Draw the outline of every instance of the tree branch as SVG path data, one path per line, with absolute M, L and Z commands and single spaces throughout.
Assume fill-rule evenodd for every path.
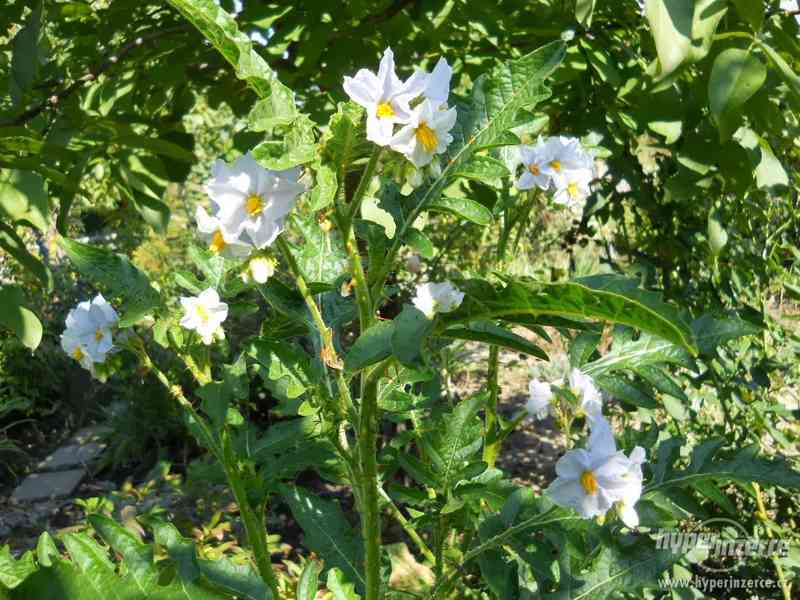
M 108 52 L 98 65 L 88 71 L 65 88 L 51 95 L 39 104 L 34 106 L 12 119 L 0 122 L 0 126 L 6 126 L 11 125 L 16 126 L 23 125 L 37 116 L 50 107 L 56 108 L 59 103 L 87 83 L 95 80 L 127 56 L 132 50 L 156 39 L 181 31 L 187 31 L 190 27 L 187 23 L 140 36 L 122 45 L 115 53 Z

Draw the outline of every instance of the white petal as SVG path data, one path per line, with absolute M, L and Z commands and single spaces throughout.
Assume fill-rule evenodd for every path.
M 444 57 L 440 58 L 429 77 L 425 87 L 424 95 L 429 99 L 439 104 L 445 103 L 448 99 L 452 74 L 452 69 L 448 64 Z
M 591 459 L 589 453 L 583 449 L 575 449 L 567 452 L 557 461 L 555 469 L 558 476 L 570 479 L 579 479 L 581 475 L 584 471 L 591 470 Z
M 345 77 L 343 86 L 345 91 L 353 102 L 360 105 L 365 108 L 371 108 L 374 112 L 374 107 L 377 102 L 379 93 L 376 81 L 371 81 L 375 76 L 368 71 L 362 70 L 353 78 L 349 77 Z M 370 77 L 364 74 L 368 73 Z

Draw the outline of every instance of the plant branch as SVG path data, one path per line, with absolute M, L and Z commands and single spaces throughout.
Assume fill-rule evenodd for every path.
M 190 24 L 184 24 L 156 31 L 139 36 L 121 46 L 114 52 L 108 52 L 98 64 L 89 70 L 65 88 L 51 95 L 39 104 L 34 106 L 12 119 L 0 122 L 0 126 L 20 126 L 33 119 L 50 107 L 56 108 L 62 100 L 67 98 L 84 85 L 93 81 L 117 64 L 136 48 L 144 44 L 180 31 L 186 31 L 190 29 Z

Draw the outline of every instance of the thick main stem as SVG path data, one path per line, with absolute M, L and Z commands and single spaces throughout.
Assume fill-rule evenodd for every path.
M 499 349 L 497 345 L 490 346 L 487 380 L 489 397 L 486 409 L 485 422 L 485 440 L 483 454 L 483 459 L 487 464 L 489 468 L 494 467 L 501 448 L 502 442 L 500 438 L 498 429 L 499 425 L 497 410 L 499 394 Z
M 380 600 L 380 565 L 381 525 L 378 494 L 379 484 L 377 472 L 376 447 L 377 443 L 377 390 L 378 378 L 371 378 L 363 388 L 358 434 L 360 473 L 362 533 L 365 551 L 366 589 L 366 600 Z

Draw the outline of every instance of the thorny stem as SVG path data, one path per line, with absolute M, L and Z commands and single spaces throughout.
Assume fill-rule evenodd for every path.
M 145 368 L 152 372 L 173 398 L 198 427 L 202 433 L 201 443 L 208 448 L 223 466 L 230 487 L 240 511 L 247 539 L 252 549 L 256 565 L 263 580 L 270 588 L 273 598 L 279 598 L 279 591 L 276 577 L 273 570 L 267 540 L 268 535 L 263 519 L 258 516 L 249 504 L 245 487 L 239 475 L 237 463 L 228 443 L 227 437 L 223 432 L 223 442 L 221 446 L 207 422 L 196 410 L 179 385 L 171 383 L 165 374 L 153 362 L 147 353 L 142 341 L 138 340 L 135 349 Z
M 380 600 L 380 567 L 381 523 L 378 498 L 379 483 L 378 479 L 376 454 L 377 436 L 377 378 L 371 378 L 363 388 L 358 435 L 361 487 L 361 507 L 362 532 L 365 551 L 366 591 L 366 600 Z
M 495 345 L 490 346 L 487 380 L 489 397 L 486 409 L 485 426 L 485 439 L 483 455 L 483 459 L 487 464 L 489 468 L 494 467 L 501 448 L 502 440 L 499 439 L 497 410 L 499 391 L 499 385 L 498 381 L 499 371 L 499 347 Z
M 350 391 L 341 369 L 342 363 L 336 352 L 333 342 L 333 337 L 331 329 L 327 327 L 321 313 L 300 269 L 285 240 L 279 236 L 276 241 L 276 245 L 286 261 L 293 276 L 298 289 L 308 308 L 321 339 L 321 357 L 326 365 L 332 367 L 336 372 L 337 387 L 343 404 L 342 411 L 344 415 L 353 415 L 353 406 Z
M 431 563 L 435 563 L 435 558 L 433 553 L 411 524 L 409 522 L 382 487 L 381 486 L 380 493 L 387 505 L 387 509 L 390 515 L 401 525 L 408 536 L 415 544 L 422 555 Z

